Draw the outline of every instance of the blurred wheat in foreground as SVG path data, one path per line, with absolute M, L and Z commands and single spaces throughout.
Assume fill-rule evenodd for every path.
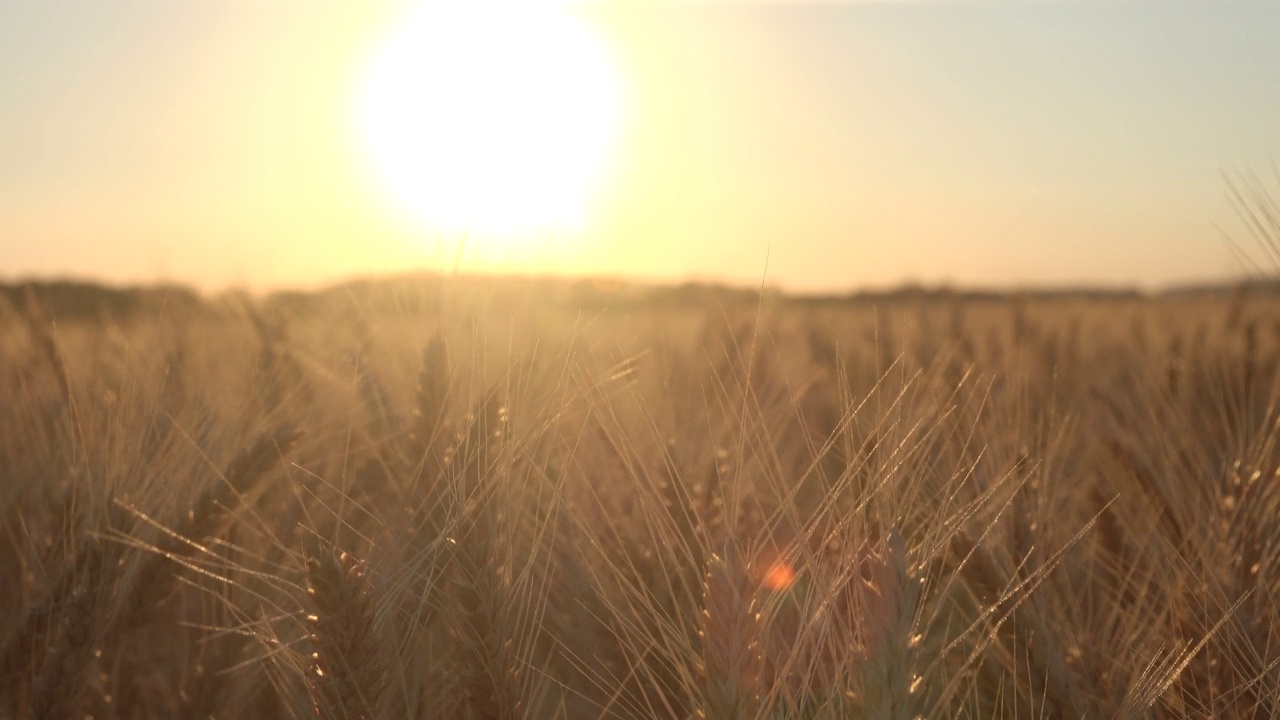
M 428 278 L 398 285 L 354 285 L 314 295 L 202 300 L 157 291 L 130 303 L 75 303 L 45 287 L 0 293 L 0 717 L 7 718 L 983 718 L 1273 718 L 1280 712 L 1280 410 L 1280 299 L 1258 288 L 1201 294 L 969 296 L 925 292 L 825 302 L 714 292 L 589 292 L 577 285 Z

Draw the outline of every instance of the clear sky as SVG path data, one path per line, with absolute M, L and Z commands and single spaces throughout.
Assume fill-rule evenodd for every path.
M 821 290 L 915 282 L 984 286 L 1136 283 L 1148 286 L 1231 277 L 1242 271 L 1218 228 L 1248 243 L 1226 197 L 1223 172 L 1270 173 L 1280 134 L 1280 3 L 1264 0 L 749 2 L 734 0 L 606 1 L 572 11 L 574 30 L 499 7 L 431 36 L 422 10 L 393 4 L 20 0 L 0 4 L 0 277 L 78 277 L 121 282 L 180 281 L 205 287 L 311 285 L 351 276 L 425 268 L 599 274 L 664 280 L 713 279 Z M 485 116 L 463 106 L 479 87 Z

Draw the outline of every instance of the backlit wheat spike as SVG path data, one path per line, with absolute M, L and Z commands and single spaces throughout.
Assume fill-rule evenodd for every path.
M 64 529 L 49 557 L 64 557 L 62 568 L 53 568 L 54 574 L 37 601 L 25 608 L 19 620 L 4 634 L 0 649 L 0 695 L 16 686 L 31 670 L 31 662 L 37 655 L 41 643 L 47 643 L 56 635 L 59 618 L 67 613 L 84 584 L 86 572 L 98 573 L 103 561 L 102 548 L 94 541 L 86 542 L 77 520 L 73 494 L 64 499 L 61 513 Z
M 451 446 L 456 431 L 449 417 L 452 378 L 446 344 L 441 333 L 435 333 L 424 350 L 416 390 L 416 402 L 411 421 L 412 432 L 407 444 L 407 457 L 422 479 L 420 497 L 410 520 L 410 527 L 417 538 L 414 542 L 433 539 L 445 522 L 443 516 L 447 491 L 446 483 L 442 482 L 442 473 L 451 451 L 456 455 L 457 448 Z
M 174 530 L 175 535 L 163 535 L 154 553 L 142 557 L 132 576 L 126 579 L 121 589 L 120 612 L 117 622 L 120 628 L 129 628 L 145 620 L 149 609 L 165 599 L 171 592 L 176 580 L 175 567 L 169 559 L 189 556 L 197 552 L 197 546 L 224 533 L 242 498 L 252 493 L 259 483 L 278 467 L 303 436 L 302 432 L 287 426 L 283 426 L 259 436 L 257 440 L 233 459 L 217 483 L 200 497 L 188 514 L 186 521 Z
M 64 566 L 38 601 L 24 611 L 20 619 L 9 628 L 0 649 L 0 694 L 13 692 L 27 670 L 38 644 L 57 617 L 69 603 L 80 582 L 82 563 L 77 561 Z
M 325 720 L 370 720 L 374 718 L 385 680 L 374 623 L 374 604 L 364 565 L 346 553 L 322 551 L 311 554 L 307 561 L 307 596 L 312 610 L 307 619 L 310 624 L 313 650 L 308 683 L 316 716 Z
M 509 597 L 511 590 L 505 567 L 495 566 L 499 560 L 494 547 L 500 538 L 493 535 L 493 525 L 466 521 L 467 532 L 459 538 L 450 585 L 452 624 L 450 632 L 454 639 L 457 680 L 460 686 L 463 712 L 472 717 L 488 720 L 514 720 L 523 716 L 522 679 L 523 670 L 517 660 L 517 638 L 510 635 L 511 611 Z
M 34 720 L 57 720 L 81 717 L 77 712 L 80 697 L 83 691 L 83 679 L 100 641 L 103 630 L 99 613 L 99 600 L 104 596 L 101 592 L 103 552 L 95 542 L 85 554 L 75 589 L 54 619 L 56 624 L 50 630 L 51 642 L 47 648 L 33 684 L 30 717 Z
M 680 473 L 675 454 L 674 443 L 668 443 L 663 454 L 663 466 L 658 488 L 663 506 L 675 528 L 677 536 L 684 546 L 682 549 L 694 553 L 702 547 L 706 531 L 705 525 L 706 513 L 699 517 L 699 510 L 706 510 L 697 506 Z
M 307 374 L 287 343 L 286 320 L 282 317 L 274 322 L 267 319 L 253 303 L 246 303 L 243 308 L 258 335 L 260 346 L 254 376 L 254 393 L 260 402 L 264 416 L 271 416 L 278 412 L 294 394 L 308 394 Z
M 497 615 L 495 588 L 485 579 L 486 569 L 476 566 L 469 557 L 461 561 L 452 585 L 453 596 L 457 603 L 458 621 L 453 629 L 457 643 L 458 678 L 465 708 L 476 717 L 491 720 L 518 716 L 518 698 L 508 690 L 511 684 L 508 672 L 511 668 L 510 647 L 503 639 L 495 623 Z
M 1056 614 L 1046 597 L 1032 592 L 1025 602 L 1014 609 L 1019 628 L 1027 637 L 1027 656 L 1032 683 L 1041 688 L 1045 701 L 1054 707 L 1061 708 L 1068 717 L 1084 720 L 1099 720 L 1089 701 L 1093 693 L 1086 691 L 1087 683 L 1078 677 L 1068 662 L 1069 652 L 1060 637 L 1072 629 L 1046 620 Z M 1010 509 L 1012 526 L 1011 546 L 1018 557 L 1022 559 L 1024 573 L 1034 573 L 1044 569 L 1044 558 L 1034 543 L 1034 537 L 1038 529 L 1031 517 L 1023 493 L 1014 496 Z
M 910 571 L 907 561 L 905 543 L 900 531 L 895 527 L 890 532 L 884 554 L 872 569 L 871 578 L 864 583 L 862 620 L 865 624 L 865 654 L 860 665 L 859 694 L 862 701 L 863 717 L 872 720 L 915 720 L 921 713 L 923 702 L 919 695 L 919 680 L 916 675 L 919 664 L 916 657 L 919 641 L 917 636 L 916 619 L 921 599 L 921 583 Z
M 490 472 L 497 448 L 505 433 L 506 410 L 496 390 L 491 390 L 476 410 L 467 433 L 455 448 L 450 461 L 450 473 L 456 492 L 468 503 L 480 500 L 489 492 L 484 483 Z
M 281 464 L 305 433 L 288 425 L 283 425 L 271 431 L 263 434 L 231 461 L 219 482 L 202 496 L 188 515 L 189 524 L 184 534 L 189 538 L 198 540 L 218 534 L 231 513 L 238 507 L 242 498 L 251 493 L 258 484 Z
M 700 617 L 701 665 L 698 669 L 704 683 L 704 694 L 696 715 L 705 720 L 731 720 L 754 717 L 758 713 L 761 696 L 761 611 L 757 583 L 738 549 L 730 543 L 721 554 L 713 554 L 707 559 L 703 590 L 703 607 Z
M 370 360 L 373 341 L 366 326 L 362 325 L 361 337 L 358 346 L 351 354 L 351 360 L 359 394 L 367 411 L 373 420 L 372 432 L 377 436 L 390 438 L 399 437 L 401 433 L 402 417 L 397 411 L 375 367 Z
M 494 467 L 505 429 L 505 411 L 495 390 L 490 392 L 475 411 L 469 430 L 455 451 L 450 469 L 453 492 L 461 509 L 452 543 L 457 544 L 451 566 L 449 611 L 452 615 L 451 634 L 456 655 L 455 668 L 461 693 L 462 713 L 487 720 L 505 720 L 523 717 L 522 677 L 525 672 L 517 660 L 519 638 L 512 636 L 512 588 L 504 541 L 509 537 L 499 515 L 504 509 L 494 493 L 501 478 Z
M 420 452 L 426 453 L 448 415 L 450 395 L 451 371 L 446 343 L 441 333 L 436 333 L 431 338 L 423 351 L 422 364 L 418 377 L 416 392 L 415 427 Z

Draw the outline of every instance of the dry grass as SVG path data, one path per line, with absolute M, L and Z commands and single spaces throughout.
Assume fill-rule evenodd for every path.
M 1280 300 L 1256 289 L 1220 295 L 963 297 L 922 295 L 823 303 L 722 294 L 645 300 L 549 284 L 427 281 L 401 287 L 366 285 L 314 297 L 147 306 L 125 317 L 59 317 L 36 291 L 0 306 L 0 619 L 0 718 L 886 718 L 1268 718 L 1280 711 L 1280 405 Z

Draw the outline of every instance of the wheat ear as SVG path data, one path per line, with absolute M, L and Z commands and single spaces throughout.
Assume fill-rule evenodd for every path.
M 907 563 L 905 543 L 898 529 L 893 528 L 888 538 L 886 554 L 872 570 L 872 578 L 864 583 L 863 620 L 866 625 L 866 642 L 860 670 L 860 696 L 863 708 L 863 717 L 874 720 L 913 720 L 921 714 L 919 710 L 918 681 L 915 675 L 917 647 L 916 619 L 921 597 L 921 583 L 911 572 Z
M 757 595 L 758 585 L 736 546 L 729 544 L 723 554 L 712 554 L 707 560 L 703 591 L 703 607 L 700 617 L 701 663 L 698 669 L 705 684 L 703 701 L 696 711 L 697 716 L 705 720 L 728 720 L 756 716 L 759 707 L 762 659 L 759 641 L 761 616 Z
M 101 587 L 103 554 L 96 543 L 84 554 L 75 588 L 63 607 L 56 627 L 52 629 L 53 642 L 48 647 L 33 685 L 30 717 L 34 720 L 52 720 L 76 717 L 75 711 L 80 697 L 81 682 L 102 636 L 103 626 L 96 612 Z
M 172 591 L 177 576 L 171 572 L 169 561 L 193 555 L 205 542 L 222 534 L 230 523 L 234 512 L 245 495 L 252 493 L 259 483 L 280 465 L 286 456 L 296 445 L 303 433 L 288 426 L 260 435 L 254 443 L 236 456 L 228 466 L 219 482 L 202 494 L 177 530 L 162 537 L 154 552 L 143 557 L 135 573 L 125 584 L 121 592 L 120 612 L 116 626 L 119 631 L 141 624 L 147 617 L 149 609 L 162 600 Z
M 384 676 L 374 625 L 374 604 L 364 565 L 344 552 L 315 552 L 307 559 L 307 596 L 313 612 L 307 618 L 312 626 L 311 640 L 314 648 L 308 683 L 316 716 L 325 720 L 370 720 L 375 717 L 378 700 L 385 685 Z

